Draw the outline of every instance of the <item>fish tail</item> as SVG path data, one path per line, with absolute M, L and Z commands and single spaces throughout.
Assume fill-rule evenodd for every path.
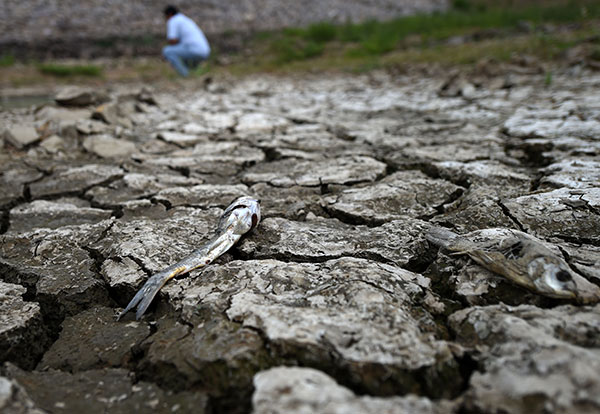
M 438 246 L 443 247 L 447 247 L 455 242 L 455 241 L 459 235 L 445 228 L 439 227 L 432 227 L 428 232 L 425 237 L 430 242 Z
M 142 299 L 144 295 L 144 289 L 146 285 L 144 285 L 144 288 L 140 289 L 128 304 L 124 310 L 117 316 L 117 321 L 137 305 Z
M 129 311 L 137 306 L 136 319 L 139 320 L 145 312 L 158 292 L 165 284 L 169 280 L 178 274 L 183 272 L 179 269 L 177 269 L 170 271 L 162 271 L 150 277 L 125 308 L 116 319 L 118 320 Z
M 162 275 L 158 274 L 162 277 L 154 278 L 155 277 L 150 278 L 144 286 L 143 290 L 143 294 L 140 302 L 137 308 L 136 315 L 136 320 L 139 320 L 145 312 L 154 298 L 158 292 L 164 285 L 168 280 L 175 276 L 175 274 L 171 275 Z

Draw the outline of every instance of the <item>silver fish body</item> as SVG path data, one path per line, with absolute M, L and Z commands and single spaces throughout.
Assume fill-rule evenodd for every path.
M 150 277 L 118 317 L 118 319 L 137 306 L 136 319 L 140 319 L 160 289 L 164 286 L 166 282 L 174 277 L 208 265 L 232 247 L 241 237 L 259 224 L 261 217 L 259 201 L 251 197 L 240 197 L 228 206 L 220 218 L 215 236 L 204 245 L 185 258 Z
M 474 231 L 464 235 L 459 235 L 443 228 L 432 228 L 426 236 L 430 242 L 457 254 L 466 254 L 477 263 L 483 267 L 493 272 L 504 276 L 516 284 L 542 295 L 555 298 L 574 299 L 578 297 L 578 289 L 574 279 L 579 276 L 572 272 L 566 262 L 549 248 L 540 240 L 521 231 L 501 228 L 493 228 Z

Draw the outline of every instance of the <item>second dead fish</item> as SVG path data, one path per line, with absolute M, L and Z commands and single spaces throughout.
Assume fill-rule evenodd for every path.
M 426 236 L 430 242 L 457 254 L 466 254 L 477 263 L 490 271 L 504 276 L 516 284 L 542 295 L 554 298 L 571 299 L 576 299 L 584 303 L 595 302 L 600 299 L 597 287 L 584 280 L 583 284 L 589 285 L 590 289 L 582 292 L 574 279 L 584 279 L 572 271 L 564 260 L 547 247 L 541 240 L 520 231 L 502 228 L 493 228 L 474 231 L 464 235 L 459 235 L 445 228 L 436 227 L 431 229 Z

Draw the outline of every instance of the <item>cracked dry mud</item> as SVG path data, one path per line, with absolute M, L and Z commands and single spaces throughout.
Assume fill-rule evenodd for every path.
M 587 413 L 600 411 L 600 305 L 581 305 L 541 296 L 516 286 L 470 261 L 429 244 L 424 236 L 431 226 L 446 226 L 460 233 L 491 227 L 519 229 L 546 241 L 587 281 L 600 285 L 600 110 L 599 73 L 556 71 L 549 87 L 542 76 L 511 73 L 509 68 L 498 78 L 480 78 L 468 87 L 454 88 L 442 78 L 374 72 L 368 75 L 289 78 L 256 77 L 233 81 L 221 80 L 171 93 L 118 86 L 110 93 L 70 90 L 61 94 L 62 105 L 0 113 L 7 130 L 0 157 L 0 411 L 10 413 L 57 413 L 204 412 L 305 413 L 377 412 Z M 236 246 L 204 270 L 168 282 L 143 320 L 114 318 L 150 275 L 186 256 L 209 238 L 226 205 L 243 194 L 261 198 L 263 222 Z M 83 107 L 68 106 L 89 96 L 103 96 Z

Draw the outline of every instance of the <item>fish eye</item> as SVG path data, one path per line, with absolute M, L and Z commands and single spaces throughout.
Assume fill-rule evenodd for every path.
M 556 278 L 561 282 L 566 282 L 572 280 L 571 276 L 568 272 L 564 270 L 560 270 L 560 271 L 556 273 Z

